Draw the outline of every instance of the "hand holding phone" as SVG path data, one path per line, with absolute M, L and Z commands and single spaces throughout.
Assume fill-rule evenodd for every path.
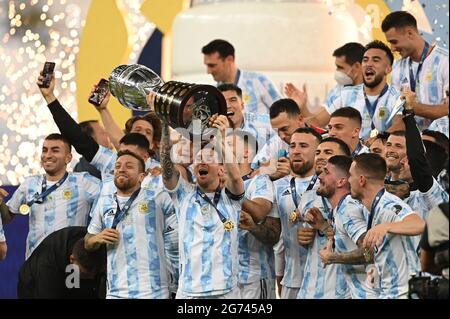
M 97 85 L 95 89 L 90 96 L 88 100 L 88 102 L 96 106 L 100 106 L 103 101 L 108 93 L 109 91 L 109 81 L 106 81 L 108 80 L 102 78 Z
M 45 62 L 42 73 L 42 75 L 44 78 L 41 86 L 40 84 L 39 87 L 44 88 L 49 88 L 54 70 L 55 68 L 55 63 L 53 62 Z

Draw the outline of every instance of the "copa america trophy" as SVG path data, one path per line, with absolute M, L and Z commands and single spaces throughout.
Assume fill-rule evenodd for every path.
M 112 96 L 115 96 L 122 105 L 130 109 L 141 111 L 152 111 L 152 108 L 147 105 L 146 97 L 150 92 L 154 92 L 155 96 L 153 101 L 154 111 L 162 120 L 167 122 L 173 128 L 184 128 L 188 130 L 191 136 L 196 135 L 207 136 L 212 130 L 209 125 L 209 121 L 212 115 L 217 114 L 222 115 L 226 115 L 227 109 L 226 102 L 221 92 L 215 86 L 193 84 L 175 81 L 171 81 L 164 83 L 160 77 L 150 69 L 145 66 L 137 64 L 131 65 L 120 65 L 113 70 L 109 78 L 109 85 Z M 193 130 L 196 126 L 192 124 L 197 120 L 202 124 L 197 127 L 201 130 Z

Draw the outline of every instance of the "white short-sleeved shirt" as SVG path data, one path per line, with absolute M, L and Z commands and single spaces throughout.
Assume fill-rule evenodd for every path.
M 254 137 L 255 137 L 258 143 L 258 149 L 262 149 L 265 144 L 274 136 L 276 135 L 275 130 L 274 132 L 271 126 L 269 114 L 258 114 L 246 112 L 244 114 L 244 120 L 241 129 L 249 133 Z
M 357 241 L 367 231 L 367 211 L 361 203 L 351 198 L 350 194 L 345 197 L 340 205 L 334 209 L 335 231 L 335 253 L 347 253 L 358 249 Z M 378 291 L 368 285 L 366 279 L 366 274 L 365 265 L 359 265 L 343 264 L 343 272 L 347 282 L 351 295 L 352 299 L 373 299 L 378 297 Z
M 292 176 L 287 176 L 274 182 L 276 203 L 274 207 L 279 213 L 282 229 L 281 234 L 284 248 L 285 264 L 284 274 L 282 282 L 282 286 L 293 288 L 299 288 L 303 279 L 304 273 L 304 267 L 306 262 L 307 250 L 298 243 L 297 236 L 297 230 L 306 226 L 303 223 L 297 222 L 293 224 L 289 221 L 289 215 L 296 209 L 292 194 L 291 195 L 290 183 Z M 298 204 L 300 204 L 301 196 L 307 189 L 313 176 L 303 178 L 295 178 L 295 182 Z
M 374 262 L 378 273 L 380 277 L 379 288 L 380 286 L 380 299 L 394 299 L 406 296 L 408 289 L 408 282 L 410 276 L 419 272 L 419 258 L 416 249 L 416 244 L 413 236 L 406 236 L 387 234 L 384 239 L 380 247 L 377 247 L 374 256 Z M 396 196 L 385 191 L 375 209 L 372 224 L 373 227 L 379 224 L 400 221 L 411 214 L 415 214 L 408 205 Z
M 418 79 L 416 79 L 416 88 L 415 92 L 419 102 L 424 104 L 435 105 L 443 103 L 445 96 L 445 92 L 449 87 L 449 73 L 448 50 L 435 45 L 433 49 L 423 62 Z M 391 74 L 391 79 L 392 85 L 399 91 L 405 87 L 410 88 L 410 57 L 406 57 L 395 61 L 393 67 Z M 421 130 L 426 129 L 430 125 L 431 121 L 417 116 L 416 119 Z M 419 62 L 412 62 L 412 68 L 414 76 L 416 76 Z M 448 122 L 444 132 L 448 137 Z
M 260 114 L 268 114 L 270 107 L 273 103 L 281 98 L 281 96 L 274 84 L 268 77 L 260 73 L 239 70 L 239 77 L 236 85 L 242 90 L 242 96 L 245 107 L 245 111 L 248 112 Z
M 282 149 L 287 155 L 289 150 L 289 145 L 285 142 L 277 135 L 271 137 L 269 141 L 263 146 L 254 158 L 251 165 L 253 169 L 258 169 L 262 163 L 266 163 L 274 159 L 278 159 L 279 153 Z
M 443 116 L 445 117 L 442 117 L 433 121 L 429 127 L 429 130 L 437 131 L 442 133 L 449 137 L 449 117 L 447 116 Z
M 87 226 L 90 210 L 99 193 L 101 181 L 86 172 L 80 173 L 69 173 L 67 178 L 59 187 L 46 197 L 43 203 L 35 203 L 31 206 L 29 216 L 29 230 L 26 242 L 26 260 L 38 245 L 50 234 L 56 231 L 69 226 Z M 35 194 L 41 194 L 44 175 L 35 175 L 26 178 L 7 203 L 10 211 L 14 214 L 19 214 L 19 209 L 21 205 L 31 201 Z M 47 181 L 48 189 L 50 186 Z
M 242 284 L 246 284 L 258 281 L 262 279 L 275 279 L 275 271 L 273 247 L 266 245 L 260 241 L 248 231 L 246 230 L 239 229 L 239 265 L 238 282 Z M 258 175 L 250 179 L 244 181 L 246 197 L 252 200 L 259 198 L 274 203 L 274 192 L 273 183 L 267 175 Z M 273 217 L 279 217 L 273 215 L 273 211 L 272 209 L 268 216 Z
M 196 185 L 190 184 L 180 177 L 177 185 L 174 190 L 169 191 L 173 201 L 180 204 L 178 211 L 180 264 L 179 291 L 184 295 L 194 297 L 202 297 L 226 294 L 237 287 L 238 269 L 238 228 L 243 196 L 233 196 L 223 188 L 217 207 L 226 220 L 232 222 L 234 226 L 230 231 L 226 231 L 217 211 L 198 194 Z M 206 194 L 213 201 L 214 194 Z
M 5 242 L 6 240 L 4 232 L 1 217 L 0 219 L 0 242 Z
M 425 193 L 420 192 L 420 190 L 416 190 L 412 191 L 409 197 L 405 201 L 411 208 L 421 216 L 424 221 L 427 217 L 430 210 L 435 207 L 442 203 L 449 201 L 449 195 L 442 187 L 437 181 L 437 180 L 433 178 L 433 184 L 431 188 Z
M 163 192 L 156 193 L 147 189 L 141 189 L 125 216 L 117 225 L 120 238 L 117 244 L 107 246 L 107 298 L 112 299 L 118 298 L 137 299 L 162 299 L 169 298 L 169 274 L 164 251 L 164 241 L 163 234 L 165 227 L 165 220 L 164 215 L 173 215 L 174 208 L 170 198 L 167 193 Z M 100 197 L 93 209 L 93 218 L 88 228 L 88 232 L 95 235 L 107 228 L 111 228 L 117 210 L 117 206 L 114 195 L 108 194 Z
M 333 264 L 327 265 L 324 269 L 320 256 L 320 251 L 326 247 L 328 239 L 326 235 L 316 231 L 316 235 L 312 244 L 307 249 L 307 256 L 305 264 L 303 279 L 296 299 L 345 299 L 350 297 L 348 287 L 343 272 L 343 267 L 339 264 Z M 316 194 L 316 190 L 311 190 L 303 193 L 299 207 L 301 215 L 305 217 L 308 210 L 314 207 L 318 208 L 321 212 L 323 217 L 328 220 L 332 219 L 332 210 L 331 205 L 328 200 Z
M 377 130 L 381 132 L 387 130 L 393 123 L 387 121 L 391 114 L 396 101 L 400 98 L 400 92 L 392 86 L 390 86 L 385 94 L 378 100 L 373 117 L 370 114 L 366 106 L 366 102 L 364 92 L 364 84 L 354 86 L 344 87 L 341 92 L 340 96 L 335 99 L 330 103 L 326 105 L 327 112 L 331 114 L 338 109 L 345 107 L 352 107 L 356 109 L 361 113 L 362 121 L 362 125 L 360 134 L 360 138 L 363 139 L 370 137 L 370 133 L 372 129 L 372 123 Z M 373 104 L 377 98 L 376 96 L 372 97 L 368 96 L 369 100 Z

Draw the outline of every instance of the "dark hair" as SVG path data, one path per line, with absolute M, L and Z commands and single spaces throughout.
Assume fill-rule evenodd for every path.
M 75 243 L 72 249 L 72 254 L 79 264 L 88 271 L 97 273 L 105 266 L 106 262 L 106 253 L 104 247 L 94 251 L 87 251 L 84 246 L 85 242 L 83 237 L 77 241 Z
M 382 22 L 381 28 L 384 33 L 391 29 L 392 28 L 398 28 L 400 29 L 406 27 L 412 27 L 416 30 L 418 30 L 417 26 L 417 22 L 413 15 L 405 11 L 396 11 L 387 15 Z
M 432 137 L 435 139 L 437 144 L 444 148 L 447 154 L 449 153 L 449 141 L 448 137 L 444 134 L 438 131 L 428 130 L 430 129 L 425 129 L 422 133 L 422 135 L 424 135 Z
M 44 140 L 58 140 L 63 142 L 67 147 L 70 153 L 71 151 L 71 145 L 67 138 L 66 138 L 62 135 L 58 133 L 54 133 L 47 135 Z
M 431 141 L 425 140 L 423 143 L 426 149 L 425 155 L 430 165 L 432 172 L 433 177 L 437 178 L 440 173 L 445 167 L 445 163 L 449 155 L 445 151 L 445 149 L 438 144 Z
M 234 91 L 241 99 L 242 97 L 242 92 L 241 88 L 240 88 L 236 85 L 232 83 L 223 83 L 225 84 L 221 84 L 216 88 L 221 92 L 230 91 Z
M 362 44 L 354 42 L 350 42 L 336 49 L 333 53 L 333 57 L 340 57 L 344 56 L 347 64 L 352 65 L 358 62 L 361 63 L 364 55 L 365 49 L 365 48 Z
M 92 137 L 93 137 L 94 131 L 91 124 L 95 123 L 99 123 L 98 122 L 97 120 L 87 120 L 89 121 L 84 121 L 79 123 L 79 125 L 81 129 L 82 132 Z
M 309 127 L 302 127 L 304 128 L 300 128 L 296 129 L 292 135 L 299 133 L 300 134 L 310 134 L 314 136 L 318 141 L 320 143 L 322 140 L 322 135 L 315 130 Z
M 130 133 L 133 125 L 136 121 L 141 120 L 142 120 L 146 121 L 152 125 L 153 129 L 153 142 L 160 142 L 162 134 L 162 126 L 161 121 L 157 115 L 152 111 L 142 116 L 135 116 L 127 120 L 126 124 L 125 125 L 125 133 Z
M 285 98 L 284 99 L 280 99 L 276 101 L 271 105 L 270 110 L 270 119 L 273 119 L 277 117 L 281 113 L 285 112 L 287 113 L 289 117 L 298 117 L 300 114 L 300 110 L 297 104 L 294 100 Z
M 351 156 L 351 152 L 348 146 L 345 142 L 338 138 L 332 137 L 328 137 L 324 139 L 319 143 L 319 145 L 327 142 L 334 143 L 338 145 L 340 150 L 346 155 L 344 156 Z
M 385 144 L 390 135 L 390 133 L 386 132 L 380 132 L 376 135 L 375 140 L 378 139 L 382 140 L 382 143 Z
M 119 142 L 120 144 L 129 145 L 136 145 L 137 147 L 142 149 L 148 152 L 149 150 L 150 145 L 146 137 L 143 135 L 139 133 L 127 133 L 121 138 Z
M 362 118 L 360 112 L 356 109 L 352 107 L 343 107 L 336 110 L 330 115 L 330 119 L 336 117 L 342 117 L 354 120 L 358 123 L 359 127 L 363 126 L 362 125 Z
M 348 156 L 336 155 L 328 159 L 328 163 L 333 165 L 335 166 L 343 173 L 347 176 L 349 176 L 349 171 L 352 163 L 352 159 Z
M 212 54 L 216 52 L 218 52 L 221 59 L 225 59 L 227 57 L 231 55 L 233 58 L 235 55 L 235 50 L 233 46 L 233 45 L 226 41 L 221 39 L 217 39 L 210 42 L 202 48 L 202 53 L 206 55 Z
M 356 164 L 356 168 L 361 172 L 362 172 L 368 176 L 377 180 L 384 182 L 387 172 L 387 168 L 385 160 L 381 156 L 377 154 L 371 153 L 363 153 L 355 156 L 353 160 Z
M 388 46 L 383 42 L 378 40 L 374 40 L 366 45 L 365 50 L 366 53 L 369 49 L 379 49 L 385 52 L 389 60 L 391 67 L 394 61 L 394 57 L 392 52 Z
M 140 172 L 145 172 L 145 164 L 144 160 L 140 156 L 133 152 L 128 150 L 122 150 L 124 151 L 119 151 L 117 154 L 117 158 L 116 162 L 121 156 L 127 155 L 131 156 L 137 159 L 139 163 L 139 166 Z
M 255 156 L 256 155 L 259 149 L 258 144 L 258 142 L 255 136 L 249 132 L 239 129 L 232 129 L 234 130 L 229 130 L 228 134 L 227 132 L 227 137 L 230 136 L 234 136 L 242 138 L 246 146 L 250 146 L 254 152 Z
M 398 130 L 393 132 L 392 133 L 391 131 L 390 136 L 395 136 L 406 137 L 405 132 L 406 131 Z

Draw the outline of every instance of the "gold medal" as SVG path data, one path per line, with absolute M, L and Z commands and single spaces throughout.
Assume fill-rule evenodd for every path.
M 369 249 L 364 249 L 363 255 L 366 262 L 369 263 L 371 260 L 371 254 Z
M 298 210 L 295 210 L 289 214 L 289 220 L 292 224 L 296 223 L 300 216 L 299 215 L 297 211 Z
M 228 220 L 224 223 L 224 227 L 225 231 L 231 231 L 234 227 L 234 225 L 232 221 L 231 220 Z
M 138 204 L 138 208 L 139 212 L 140 213 L 144 214 L 148 212 L 148 204 L 146 202 L 142 202 Z
M 30 206 L 26 204 L 22 204 L 19 208 L 19 210 L 20 214 L 24 215 L 28 215 L 30 211 Z
M 63 198 L 66 200 L 70 200 L 72 198 L 72 194 L 70 190 L 65 190 L 63 193 Z
M 378 116 L 380 119 L 384 119 L 385 118 L 387 114 L 386 110 L 387 109 L 383 106 L 379 108 Z

